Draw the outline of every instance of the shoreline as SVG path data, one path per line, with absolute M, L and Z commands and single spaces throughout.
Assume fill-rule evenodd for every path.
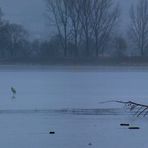
M 70 57 L 50 57 L 48 58 L 18 58 L 4 59 L 0 59 L 0 65 L 30 65 L 37 66 L 35 65 L 48 66 L 85 66 L 94 66 L 101 67 L 99 66 L 110 67 L 142 67 L 148 67 L 148 57 L 111 57 L 76 57 L 78 58 Z

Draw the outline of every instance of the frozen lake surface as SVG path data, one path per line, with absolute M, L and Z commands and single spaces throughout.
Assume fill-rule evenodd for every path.
M 141 103 L 148 104 L 148 68 L 115 68 L 77 67 L 79 66 L 71 67 L 41 67 L 0 66 L 0 140 L 1 146 L 4 148 L 50 148 L 85 148 L 89 147 L 96 148 L 100 147 L 103 148 L 116 148 L 114 147 L 123 148 L 127 147 L 134 148 L 147 148 L 148 146 L 147 140 L 148 130 L 148 118 L 140 118 L 134 117 L 125 112 L 122 105 L 114 103 L 104 104 L 100 104 L 99 102 L 111 100 L 134 101 Z M 139 126 L 141 130 L 130 130 L 125 127 L 120 127 L 120 123 L 129 123 L 135 126 Z M 10 89 L 12 85 L 17 90 L 16 99 L 12 99 L 12 95 Z M 50 135 L 48 131 L 55 131 L 55 135 Z

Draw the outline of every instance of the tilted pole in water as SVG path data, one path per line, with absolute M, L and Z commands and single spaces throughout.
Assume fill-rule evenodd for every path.
M 112 102 L 124 104 L 127 108 L 128 106 L 128 108 L 130 111 L 134 111 L 134 115 L 136 115 L 138 117 L 141 115 L 145 117 L 147 114 L 148 116 L 148 105 L 138 103 L 131 101 L 127 101 L 113 100 L 109 100 L 111 101 L 98 102 L 102 104 L 103 103 L 111 103 Z

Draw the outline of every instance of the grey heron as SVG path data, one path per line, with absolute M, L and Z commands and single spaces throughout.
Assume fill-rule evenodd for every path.
M 12 98 L 15 98 L 16 91 L 14 87 L 11 87 L 11 90 L 13 94 Z

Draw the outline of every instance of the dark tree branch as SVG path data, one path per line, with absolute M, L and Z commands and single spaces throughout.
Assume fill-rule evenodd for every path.
M 112 101 L 100 102 L 101 103 L 109 103 L 114 102 L 123 104 L 128 107 L 129 111 L 135 111 L 135 112 L 135 114 L 133 115 L 136 115 L 138 118 L 141 114 L 144 118 L 147 114 L 148 116 L 148 105 L 138 103 L 131 101 L 126 101 L 114 100 L 110 100 Z M 136 111 L 134 110 L 136 110 L 137 107 L 139 109 Z

